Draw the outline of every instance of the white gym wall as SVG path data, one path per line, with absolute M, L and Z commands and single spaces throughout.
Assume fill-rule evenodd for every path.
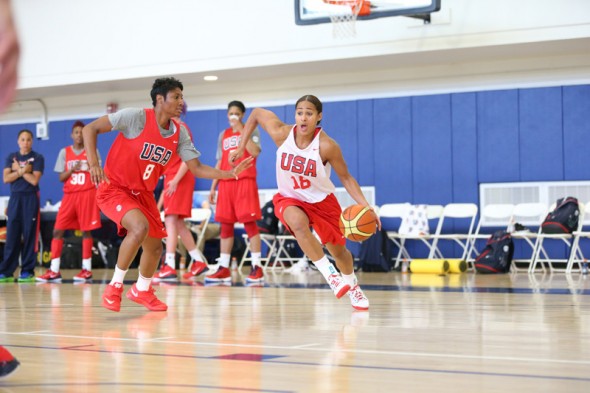
M 325 101 L 367 97 L 401 96 L 442 92 L 590 83 L 590 0 L 442 0 L 442 10 L 432 15 L 433 24 L 425 25 L 419 20 L 403 17 L 393 17 L 357 22 L 355 39 L 333 39 L 331 25 L 298 26 L 294 23 L 294 0 L 22 0 L 13 2 L 23 47 L 18 100 L 0 120 L 6 124 L 38 118 L 39 105 L 23 100 L 42 99 L 47 104 L 49 120 L 103 115 L 108 101 L 118 102 L 120 107 L 150 105 L 148 93 L 154 77 L 173 75 L 185 82 L 185 94 L 191 109 L 224 107 L 228 100 L 238 97 L 250 106 L 292 102 L 302 94 L 313 93 Z M 203 82 L 202 76 L 213 73 L 221 78 L 216 82 Z

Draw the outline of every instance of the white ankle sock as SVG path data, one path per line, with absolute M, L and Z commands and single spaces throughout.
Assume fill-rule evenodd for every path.
M 330 275 L 334 274 L 338 274 L 337 270 L 334 267 L 330 262 L 326 256 L 325 256 L 320 259 L 320 260 L 312 262 L 314 263 L 314 264 L 325 278 L 327 279 Z
M 88 271 L 91 271 L 92 269 L 91 258 L 87 258 L 82 260 L 82 268 Z
M 252 260 L 251 262 L 253 266 L 257 266 L 262 267 L 261 262 L 261 252 L 251 252 L 251 256 Z
M 128 270 L 123 270 L 115 266 L 115 271 L 113 275 L 113 277 L 110 283 L 110 285 L 114 285 L 117 283 L 122 284 L 124 280 L 126 274 Z
M 165 264 L 173 268 L 174 269 L 176 264 L 175 255 L 175 253 L 166 253 L 165 258 Z
M 147 291 L 149 288 L 151 284 L 152 278 L 149 278 L 143 277 L 140 273 L 138 279 L 136 283 L 136 288 L 140 291 Z
M 56 258 L 51 260 L 50 270 L 51 270 L 56 273 L 59 273 L 60 269 L 60 258 Z
M 223 267 L 227 268 L 229 267 L 230 259 L 230 254 L 227 254 L 221 253 L 219 259 L 219 265 Z
M 200 252 L 197 248 L 188 252 L 193 261 L 204 262 L 201 256 Z
M 358 283 L 358 281 L 354 272 L 349 275 L 342 274 L 342 276 L 345 282 L 350 285 L 351 288 L 354 288 Z

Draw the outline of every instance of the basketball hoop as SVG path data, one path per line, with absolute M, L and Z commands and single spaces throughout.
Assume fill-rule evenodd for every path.
M 333 26 L 333 37 L 341 39 L 344 38 L 351 38 L 356 36 L 356 30 L 355 26 L 358 15 L 370 15 L 370 1 L 366 0 L 321 0 L 325 3 L 330 6 L 328 11 L 330 15 L 330 19 Z

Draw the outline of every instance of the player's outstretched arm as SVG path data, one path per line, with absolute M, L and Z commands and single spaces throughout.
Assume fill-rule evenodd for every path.
M 231 163 L 242 156 L 247 144 L 250 139 L 252 133 L 258 125 L 266 131 L 271 137 L 277 146 L 279 146 L 283 143 L 289 132 L 291 127 L 283 122 L 271 111 L 261 108 L 254 108 L 250 114 L 243 128 L 241 138 L 240 144 L 236 150 L 230 152 L 229 159 Z
M 254 158 L 250 157 L 242 162 L 230 171 L 226 171 L 215 168 L 205 164 L 202 164 L 198 158 L 194 158 L 190 160 L 186 161 L 187 166 L 190 171 L 195 177 L 213 179 L 237 179 L 239 173 L 248 168 L 252 166 Z

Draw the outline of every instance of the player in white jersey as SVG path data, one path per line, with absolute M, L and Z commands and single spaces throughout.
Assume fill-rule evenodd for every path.
M 360 205 L 369 206 L 356 180 L 349 172 L 339 145 L 318 126 L 322 118 L 322 102 L 316 97 L 309 94 L 300 98 L 295 105 L 295 125 L 284 124 L 273 112 L 260 108 L 254 109 L 245 124 L 240 145 L 231 155 L 230 159 L 242 157 L 246 142 L 258 124 L 267 131 L 278 147 L 276 166 L 279 192 L 273 199 L 277 216 L 296 238 L 300 247 L 318 268 L 338 298 L 348 293 L 353 307 L 358 310 L 368 310 L 369 302 L 360 287 L 354 272 L 352 254 L 345 248 L 345 239 L 339 229 L 339 218 L 342 210 L 334 195 L 334 186 L 329 179 L 332 167 L 349 194 Z M 338 273 L 323 252 L 322 243 L 326 246 L 342 275 Z M 320 242 L 311 231 L 311 225 L 321 240 Z

